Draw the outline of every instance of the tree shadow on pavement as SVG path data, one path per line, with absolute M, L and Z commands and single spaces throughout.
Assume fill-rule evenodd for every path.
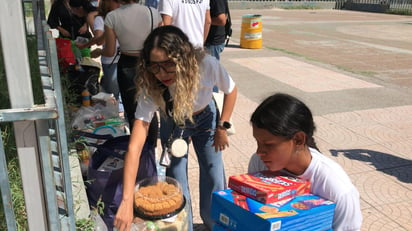
M 240 48 L 240 45 L 238 44 L 229 44 L 224 47 L 235 48 Z
M 412 160 L 400 157 L 390 154 L 371 150 L 365 149 L 356 149 L 336 150 L 332 149 L 330 151 L 333 156 L 343 155 L 347 158 L 364 162 L 374 166 L 377 170 L 389 175 L 396 177 L 400 181 L 406 183 L 412 183 Z

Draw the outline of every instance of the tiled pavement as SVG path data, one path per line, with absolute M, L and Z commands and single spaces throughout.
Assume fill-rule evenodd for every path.
M 237 133 L 230 137 L 230 148 L 223 152 L 227 176 L 246 172 L 248 159 L 255 150 L 256 145 L 251 133 L 249 117 L 258 104 L 267 96 L 275 92 L 284 92 L 297 96 L 307 103 L 314 113 L 317 129 L 315 135 L 318 144 L 323 153 L 341 164 L 359 190 L 361 197 L 361 204 L 364 221 L 362 231 L 393 230 L 407 231 L 412 229 L 412 42 L 411 17 L 345 11 L 325 10 L 310 11 L 302 10 L 232 10 L 234 34 L 231 44 L 223 53 L 221 61 L 231 74 L 239 87 L 239 94 L 233 118 Z M 240 21 L 242 14 L 262 14 L 263 22 L 263 40 L 265 48 L 253 50 L 239 48 Z M 198 212 L 198 168 L 195 156 L 191 153 L 189 169 L 194 211 L 195 230 L 205 230 Z

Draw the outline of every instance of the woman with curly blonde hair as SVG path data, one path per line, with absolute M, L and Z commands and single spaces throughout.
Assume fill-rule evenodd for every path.
M 172 141 L 178 138 L 186 141 L 186 147 L 190 137 L 196 153 L 200 169 L 199 189 L 200 195 L 200 214 L 204 222 L 211 230 L 213 223 L 210 217 L 211 196 L 213 191 L 225 189 L 225 177 L 222 156 L 222 150 L 229 146 L 226 130 L 230 127 L 229 119 L 233 110 L 237 94 L 237 89 L 231 77 L 215 58 L 193 48 L 188 38 L 179 28 L 172 26 L 163 26 L 155 29 L 146 39 L 143 48 L 139 65 L 139 78 L 136 83 L 138 94 L 138 100 L 133 128 L 127 154 L 125 160 L 123 198 L 116 216 L 115 225 L 121 230 L 128 229 L 133 218 L 133 189 L 140 155 L 152 116 L 159 107 L 161 112 L 160 135 L 163 149 L 170 152 L 171 156 L 170 165 L 166 171 L 166 175 L 174 178 L 180 182 L 187 203 L 191 206 L 188 182 L 188 154 L 186 149 L 182 153 L 176 154 L 170 145 Z M 224 93 L 224 103 L 220 117 L 212 97 L 213 88 L 216 84 Z M 192 230 L 192 215 L 190 211 L 188 230 Z

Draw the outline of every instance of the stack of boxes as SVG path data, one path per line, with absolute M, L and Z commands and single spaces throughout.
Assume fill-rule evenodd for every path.
M 332 202 L 310 193 L 310 182 L 276 172 L 264 171 L 250 174 L 242 174 L 229 177 L 229 189 L 214 192 L 212 199 L 211 217 L 216 223 L 213 229 L 215 231 L 225 230 L 228 231 L 264 231 L 287 230 L 287 231 L 300 230 L 316 231 L 323 230 L 331 230 L 334 212 L 335 204 Z

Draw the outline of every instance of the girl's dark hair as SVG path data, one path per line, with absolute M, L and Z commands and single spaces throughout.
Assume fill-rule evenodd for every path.
M 312 114 L 309 108 L 300 100 L 290 95 L 281 93 L 277 93 L 265 99 L 256 109 L 253 113 L 250 120 L 253 125 L 257 127 L 268 131 L 274 135 L 292 139 L 295 134 L 300 131 L 304 132 L 307 136 L 306 144 L 310 147 L 318 149 L 313 136 L 315 130 L 315 126 Z
M 126 4 L 135 3 L 139 3 L 139 0 L 114 0 L 115 2 L 122 3 L 122 2 Z
M 83 7 L 84 10 L 89 13 L 89 12 L 96 11 L 97 9 L 97 8 L 93 6 L 89 0 L 69 0 L 69 4 L 70 6 L 75 8 L 79 7 Z

